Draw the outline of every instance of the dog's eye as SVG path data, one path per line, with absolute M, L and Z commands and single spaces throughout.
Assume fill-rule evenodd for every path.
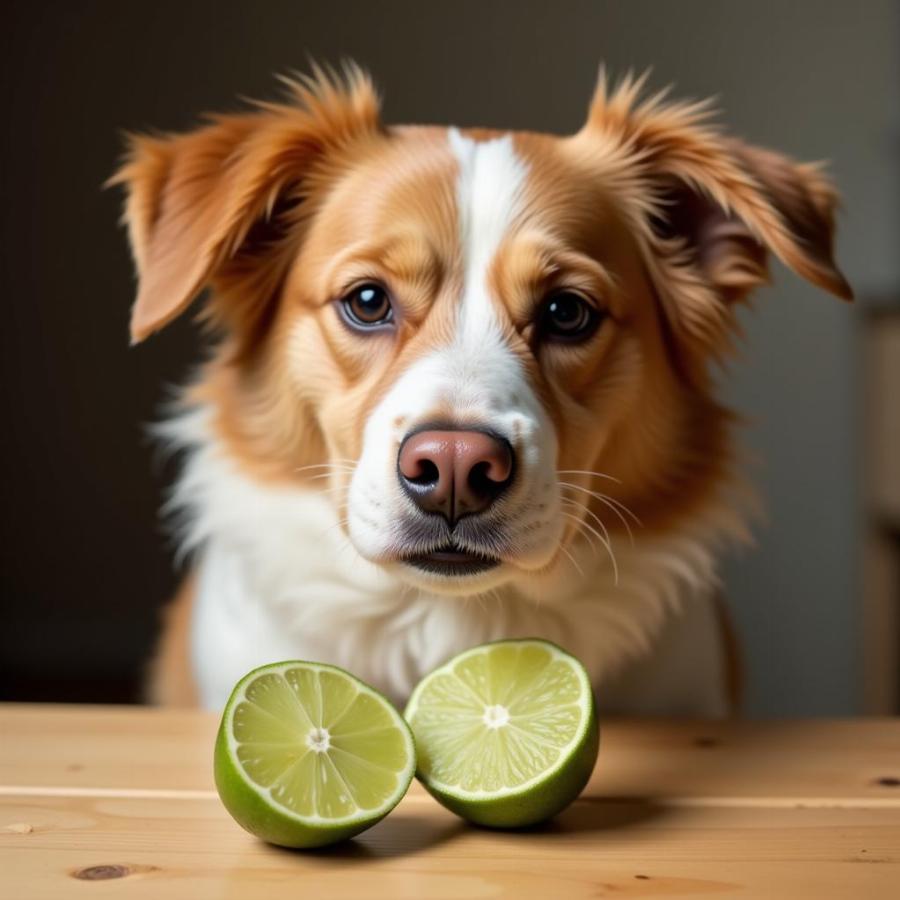
M 376 283 L 364 283 L 356 287 L 341 300 L 341 306 L 346 316 L 352 324 L 362 327 L 370 327 L 382 325 L 392 320 L 392 308 L 390 299 L 385 288 Z
M 539 319 L 540 333 L 544 338 L 567 341 L 578 341 L 585 340 L 594 334 L 602 321 L 602 314 L 587 300 L 575 292 L 563 290 L 550 295 L 545 301 Z

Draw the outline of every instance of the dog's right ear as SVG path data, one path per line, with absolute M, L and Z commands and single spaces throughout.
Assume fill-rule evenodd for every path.
M 128 227 L 139 283 L 130 326 L 132 342 L 136 344 L 178 316 L 221 271 L 248 250 L 248 242 L 264 233 L 267 245 L 279 237 L 264 226 L 275 223 L 283 211 L 297 208 L 308 193 L 312 176 L 326 176 L 332 152 L 361 135 L 380 131 L 378 98 L 368 76 L 352 65 L 342 79 L 316 70 L 313 78 L 288 82 L 293 104 L 259 104 L 257 111 L 246 114 L 215 117 L 209 125 L 184 135 L 156 137 L 131 136 L 126 161 L 107 183 L 124 185 L 127 192 L 124 219 Z M 229 311 L 218 310 L 227 323 Z

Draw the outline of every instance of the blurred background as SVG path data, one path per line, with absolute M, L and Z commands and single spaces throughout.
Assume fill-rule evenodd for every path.
M 190 128 L 202 111 L 235 109 L 241 96 L 272 97 L 278 92 L 272 74 L 350 56 L 371 70 L 385 97 L 384 121 L 449 123 L 570 132 L 581 126 L 601 59 L 614 74 L 653 66 L 652 87 L 675 83 L 677 96 L 717 96 L 728 130 L 804 159 L 827 159 L 845 200 L 838 233 L 838 258 L 860 300 L 851 308 L 775 268 L 776 281 L 743 316 L 747 341 L 721 380 L 726 397 L 749 418 L 743 436 L 768 513 L 756 547 L 728 560 L 724 580 L 747 656 L 749 715 L 831 715 L 897 711 L 900 698 L 900 22 L 899 3 L 724 2 L 558 2 L 458 0 L 452 3 L 271 0 L 264 2 L 45 2 L 7 4 L 0 52 L 5 119 L 0 166 L 0 279 L 6 318 L 0 333 L 0 393 L 3 405 L 0 690 L 3 699 L 134 701 L 163 603 L 179 577 L 157 511 L 174 469 L 159 460 L 145 434 L 170 386 L 183 381 L 198 353 L 198 336 L 188 317 L 133 351 L 128 348 L 127 321 L 134 285 L 116 193 L 99 189 L 121 153 L 120 130 Z

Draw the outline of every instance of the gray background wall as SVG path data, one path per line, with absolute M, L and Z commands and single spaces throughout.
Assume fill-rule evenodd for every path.
M 196 335 L 185 321 L 134 352 L 126 348 L 126 320 L 133 287 L 123 237 L 115 227 L 119 199 L 98 189 L 118 155 L 117 128 L 187 128 L 201 110 L 234 108 L 236 95 L 272 96 L 272 73 L 305 66 L 307 54 L 328 62 L 350 55 L 370 68 L 385 92 L 387 121 L 432 121 L 570 131 L 580 126 L 600 59 L 614 72 L 653 66 L 656 87 L 674 81 L 681 95 L 719 95 L 724 124 L 735 132 L 807 159 L 828 157 L 847 202 L 838 244 L 846 272 L 863 297 L 898 286 L 900 186 L 898 182 L 898 8 L 897 3 L 737 2 L 293 2 L 225 3 L 156 1 L 138 4 L 109 2 L 14 4 L 1 39 L 0 72 L 8 107 L 0 170 L 3 251 L 0 267 L 7 319 L 1 336 L 0 391 L 9 428 L 3 444 L 1 685 L 6 696 L 81 699 L 131 699 L 154 632 L 157 606 L 175 584 L 168 551 L 155 523 L 155 508 L 171 470 L 154 464 L 139 427 L 153 417 L 164 383 L 180 380 L 196 351 Z M 748 336 L 740 360 L 722 380 L 727 395 L 751 418 L 745 441 L 759 459 L 753 471 L 769 509 L 756 549 L 729 561 L 725 573 L 749 662 L 749 711 L 754 714 L 836 714 L 857 711 L 860 681 L 857 476 L 859 423 L 855 329 L 859 314 L 779 271 L 777 286 L 760 294 L 755 311 L 744 316 Z

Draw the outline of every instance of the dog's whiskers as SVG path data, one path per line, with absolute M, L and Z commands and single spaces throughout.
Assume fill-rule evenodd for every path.
M 585 504 L 579 502 L 573 498 L 561 497 L 561 501 L 569 505 L 573 508 L 579 509 L 585 514 L 593 519 L 601 530 L 605 538 L 605 545 L 610 556 L 613 565 L 616 585 L 619 579 L 617 562 L 612 545 L 612 538 L 606 525 L 598 515 Z M 625 522 L 631 546 L 634 547 L 634 539 L 630 529 Z
M 633 533 L 629 524 L 622 513 L 625 512 L 631 517 L 638 526 L 642 526 L 642 522 L 629 508 L 619 501 L 605 494 L 567 482 L 556 482 L 560 488 L 576 490 L 589 495 L 593 497 L 611 509 L 618 517 L 627 531 L 633 544 Z
M 564 545 L 565 544 L 559 543 L 558 548 L 561 552 L 565 554 L 581 577 L 584 578 L 584 572 L 578 564 L 575 559 L 572 555 Z
M 607 474 L 589 470 L 557 470 L 557 474 L 561 475 L 572 474 L 576 474 L 587 475 L 599 478 L 610 480 L 618 484 L 622 484 L 621 480 L 613 476 Z
M 630 543 L 633 548 L 634 544 L 634 538 L 632 530 L 629 524 L 615 504 L 614 499 L 604 495 L 596 498 L 612 511 L 619 519 L 622 523 L 628 534 Z M 642 523 L 629 510 L 625 509 L 641 526 Z
M 602 499 L 608 503 L 606 504 L 611 504 L 620 509 L 630 516 L 638 526 L 642 526 L 643 524 L 639 517 L 628 507 L 621 501 L 608 495 L 603 494 Z
M 594 554 L 596 557 L 597 549 L 593 538 L 585 529 L 585 524 L 582 519 L 575 515 L 565 511 L 561 511 L 561 515 L 566 517 L 575 523 L 576 531 L 577 533 L 586 539 Z
M 573 498 L 563 496 L 559 499 L 563 502 L 583 511 L 587 515 L 591 517 L 597 524 L 605 536 L 607 541 L 611 542 L 611 537 L 608 529 L 602 519 L 592 510 L 585 504 L 580 502 Z
M 595 529 L 588 523 L 574 514 L 563 511 L 562 515 L 566 516 L 578 523 L 581 533 L 588 537 L 587 533 L 581 529 L 585 529 L 596 537 L 605 548 L 612 564 L 615 586 L 618 586 L 619 580 L 619 573 L 617 561 L 612 546 L 608 531 L 601 521 L 600 524 L 605 534 L 605 538 Z M 568 501 L 574 506 L 580 506 L 572 501 Z M 585 511 L 590 512 L 585 506 Z
M 615 498 L 601 492 L 592 490 L 579 485 L 564 481 L 557 481 L 557 485 L 561 487 L 566 487 L 586 493 L 600 500 L 607 501 L 619 508 L 629 515 L 637 525 L 642 525 L 641 521 L 634 512 L 629 509 L 625 504 Z
M 313 464 L 300 467 L 293 469 L 294 473 L 299 473 L 312 470 L 322 469 L 326 469 L 330 471 L 341 471 L 350 472 L 355 471 L 356 465 L 351 461 L 341 462 Z
M 333 470 L 335 471 L 316 475 L 308 476 L 306 480 L 310 481 L 328 479 L 340 474 L 349 474 L 350 470 Z

